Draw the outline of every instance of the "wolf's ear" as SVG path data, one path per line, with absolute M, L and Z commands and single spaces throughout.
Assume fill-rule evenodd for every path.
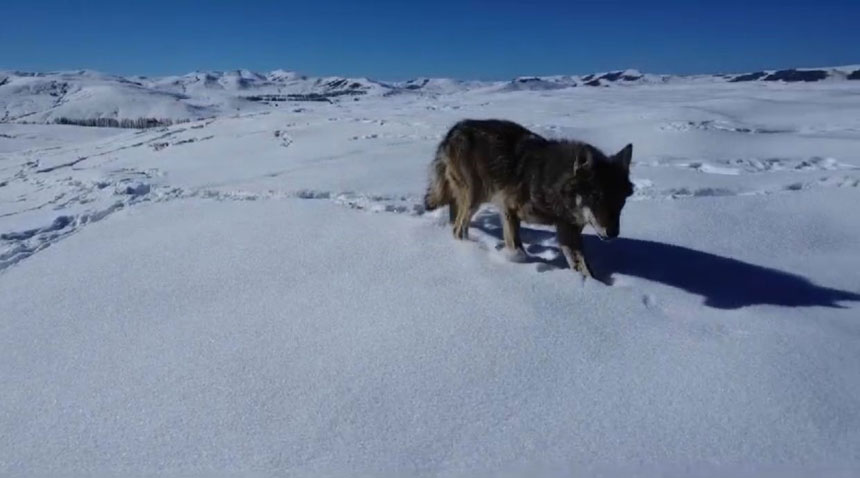
M 575 171 L 579 173 L 584 173 L 590 171 L 592 168 L 594 160 L 590 150 L 587 148 L 583 148 L 577 152 L 575 163 Z
M 632 159 L 632 153 L 633 145 L 629 144 L 618 153 L 615 156 L 620 163 L 626 168 L 629 169 L 630 164 Z

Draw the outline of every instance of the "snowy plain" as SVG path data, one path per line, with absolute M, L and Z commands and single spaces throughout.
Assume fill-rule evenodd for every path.
M 842 81 L 794 84 L 691 81 L 595 88 L 574 87 L 530 90 L 467 88 L 436 94 L 369 95 L 330 102 L 284 102 L 237 111 L 222 107 L 211 117 L 160 128 L 137 130 L 40 124 L 0 124 L 0 474 L 257 472 L 266 475 L 474 476 L 480 474 L 552 472 L 689 476 L 824 474 L 850 476 L 860 468 L 860 82 Z M 489 206 L 473 219 L 470 242 L 454 241 L 443 210 L 425 214 L 420 206 L 435 145 L 453 122 L 466 118 L 511 118 L 548 137 L 578 137 L 612 153 L 632 141 L 635 194 L 622 215 L 621 239 L 606 244 L 589 235 L 585 251 L 597 274 L 615 279 L 613 286 L 582 280 L 563 264 L 552 230 L 527 224 L 523 235 L 531 260 L 515 264 L 504 259 L 499 221 Z

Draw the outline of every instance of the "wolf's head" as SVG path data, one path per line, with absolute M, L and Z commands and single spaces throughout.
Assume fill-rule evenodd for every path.
M 620 231 L 620 215 L 627 198 L 633 194 L 633 186 L 629 179 L 629 170 L 632 157 L 632 144 L 629 144 L 618 153 L 608 157 L 597 149 L 587 145 L 579 150 L 575 159 L 574 172 L 571 190 L 573 204 L 572 211 L 581 222 L 589 224 L 593 227 L 601 239 L 607 240 L 616 238 Z

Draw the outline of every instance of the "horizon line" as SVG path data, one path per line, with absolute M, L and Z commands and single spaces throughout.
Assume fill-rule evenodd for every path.
M 795 66 L 784 68 L 770 68 L 731 72 L 668 73 L 658 73 L 648 72 L 635 68 L 623 68 L 585 73 L 524 74 L 506 78 L 487 79 L 446 76 L 416 76 L 401 80 L 385 79 L 361 75 L 352 76 L 346 75 L 325 75 L 308 73 L 280 68 L 268 70 L 255 70 L 246 68 L 224 69 L 197 69 L 179 73 L 156 75 L 130 74 L 113 73 L 97 69 L 88 68 L 68 69 L 34 70 L 10 69 L 0 68 L 0 72 L 12 73 L 45 74 L 82 73 L 87 72 L 120 77 L 161 78 L 176 76 L 185 76 L 197 73 L 214 73 L 247 72 L 257 74 L 281 72 L 294 74 L 299 77 L 312 78 L 347 78 L 364 79 L 377 82 L 404 82 L 419 79 L 444 79 L 460 81 L 482 81 L 486 82 L 514 80 L 520 78 L 538 78 L 566 76 L 573 77 L 580 77 L 600 74 L 632 71 L 645 75 L 684 77 L 730 75 L 758 72 L 772 72 L 788 70 L 819 70 L 860 69 L 860 62 L 846 64 L 823 66 Z

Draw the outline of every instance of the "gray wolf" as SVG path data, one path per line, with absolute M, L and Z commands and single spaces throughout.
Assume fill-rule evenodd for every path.
M 629 179 L 629 170 L 632 157 L 632 143 L 611 157 L 587 143 L 571 140 L 549 140 L 511 121 L 490 119 L 486 120 L 463 120 L 452 127 L 439 145 L 430 168 L 430 182 L 424 201 L 426 211 L 449 205 L 449 217 L 455 238 L 467 240 L 469 223 L 480 205 L 491 201 L 497 204 L 502 220 L 505 246 L 513 253 L 525 257 L 519 231 L 521 221 L 555 226 L 560 248 L 570 267 L 588 277 L 593 277 L 583 254 L 581 231 L 585 225 L 591 225 L 602 240 L 618 237 L 620 230 L 620 215 L 626 200 L 633 192 L 633 186 Z

